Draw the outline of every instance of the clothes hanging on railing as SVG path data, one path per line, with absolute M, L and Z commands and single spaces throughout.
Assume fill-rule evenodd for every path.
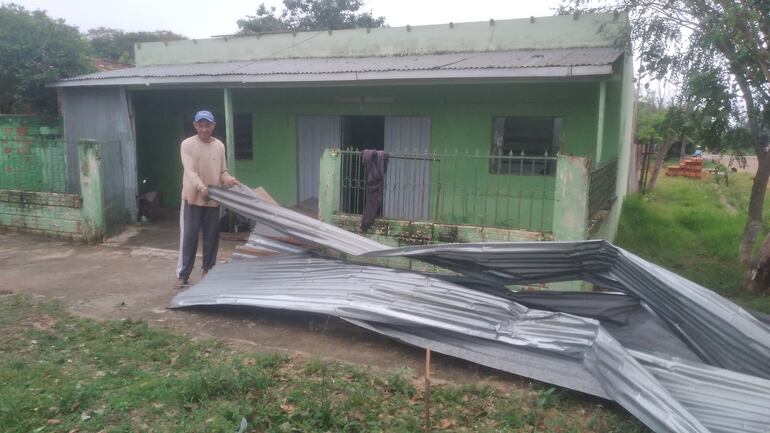
M 362 151 L 362 158 L 366 171 L 366 193 L 365 204 L 361 222 L 361 230 L 365 231 L 369 229 L 378 215 L 382 205 L 384 183 L 388 162 L 388 155 L 386 151 L 367 149 Z

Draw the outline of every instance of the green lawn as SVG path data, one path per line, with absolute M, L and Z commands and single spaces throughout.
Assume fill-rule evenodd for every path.
M 67 315 L 57 303 L 17 295 L 0 297 L 0 424 L 3 433 L 60 432 L 237 432 L 242 418 L 248 420 L 247 432 L 422 432 L 423 391 L 420 379 L 407 370 L 381 373 L 346 364 L 278 355 L 240 352 L 226 345 L 212 340 L 196 341 L 147 326 L 146 322 L 124 321 L 98 322 Z M 639 423 L 613 404 L 540 385 L 530 385 L 504 392 L 492 387 L 443 385 L 431 387 L 433 431 L 472 432 L 647 432 Z
M 746 269 L 738 260 L 738 248 L 746 220 L 746 212 L 752 180 L 748 174 L 732 174 L 730 178 L 729 186 L 709 180 L 696 180 L 680 177 L 661 176 L 656 189 L 645 196 L 632 195 L 625 198 L 616 244 L 644 258 L 678 273 L 747 307 L 770 314 L 770 296 L 744 291 L 740 288 Z M 766 216 L 769 211 L 766 200 Z

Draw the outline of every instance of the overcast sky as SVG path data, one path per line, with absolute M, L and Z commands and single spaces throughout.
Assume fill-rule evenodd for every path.
M 254 15 L 257 7 L 263 1 L 241 0 L 82 0 L 0 0 L 0 2 L 20 4 L 29 10 L 41 9 L 47 11 L 49 16 L 63 19 L 70 25 L 76 26 L 83 32 L 100 26 L 131 31 L 169 30 L 191 38 L 205 38 L 215 35 L 233 34 L 238 30 L 236 21 L 248 15 Z M 441 0 L 366 0 L 365 11 L 372 11 L 375 16 L 384 16 L 390 26 L 437 24 L 453 22 L 483 21 L 492 18 L 503 19 L 553 15 L 553 10 L 558 4 L 559 0 L 477 0 L 465 1 Z M 266 5 L 281 8 L 282 0 L 265 0 Z

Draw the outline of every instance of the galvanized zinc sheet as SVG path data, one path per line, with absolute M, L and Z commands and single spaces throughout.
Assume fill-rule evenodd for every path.
M 229 189 L 213 186 L 209 186 L 209 194 L 213 198 L 239 214 L 255 220 L 285 235 L 320 246 L 328 246 L 338 251 L 354 255 L 359 255 L 367 252 L 386 249 L 386 246 L 375 241 L 293 211 L 259 198 L 254 191 L 243 185 Z
M 584 280 L 602 287 L 618 290 L 641 299 L 653 311 L 666 321 L 703 360 L 713 365 L 770 379 L 770 326 L 761 322 L 742 308 L 710 290 L 602 240 L 593 241 L 452 244 L 398 248 L 368 253 L 375 256 L 412 257 L 441 266 L 484 281 L 500 285 L 537 283 L 574 280 Z
M 512 301 L 421 274 L 304 255 L 284 255 L 236 261 L 214 268 L 206 279 L 191 289 L 176 296 L 170 305 L 175 308 L 196 305 L 248 305 L 335 315 L 367 328 L 413 344 L 511 372 L 615 400 L 657 432 L 727 431 L 722 426 L 730 426 L 731 431 L 760 432 L 770 424 L 770 402 L 766 397 L 770 391 L 770 381 L 705 365 L 696 361 L 687 362 L 645 352 L 630 352 L 597 321 L 568 314 L 531 309 Z M 738 404 L 726 404 L 716 399 L 720 389 Z
M 386 335 L 450 355 L 579 390 L 613 398 L 656 432 L 767 432 L 770 425 L 770 382 L 767 378 L 770 355 L 770 327 L 731 302 L 702 287 L 603 241 L 461 244 L 389 248 L 368 239 L 319 222 L 260 200 L 244 186 L 240 192 L 211 188 L 212 198 L 283 233 L 312 244 L 359 256 L 416 258 L 460 272 L 463 276 L 432 276 L 315 257 L 293 255 L 237 261 L 216 268 L 202 283 L 174 298 L 171 306 L 240 304 L 332 314 Z M 581 279 L 631 295 L 667 326 L 650 328 L 646 320 L 634 322 L 629 302 L 609 303 L 604 307 L 568 306 L 565 310 L 601 317 L 608 328 L 596 320 L 571 314 L 530 309 L 511 298 L 556 310 L 561 308 L 550 299 L 529 299 L 509 292 L 503 285 Z M 554 374 L 534 365 L 544 357 L 550 360 L 544 364 L 565 368 Z M 640 340 L 633 334 L 650 330 L 659 341 Z M 634 348 L 630 351 L 614 335 Z M 575 372 L 573 381 L 563 371 Z
M 614 47 L 502 51 L 401 56 L 279 59 L 216 63 L 204 63 L 139 67 L 93 73 L 65 79 L 57 82 L 54 86 L 83 81 L 84 85 L 96 84 L 100 81 L 120 82 L 130 78 L 152 79 L 156 78 L 225 77 L 225 76 L 240 77 L 247 81 L 253 76 L 275 76 L 275 81 L 281 81 L 281 76 L 307 76 L 344 74 L 344 80 L 356 79 L 357 73 L 417 72 L 530 69 L 540 69 L 553 75 L 553 68 L 569 68 L 610 66 L 619 58 L 623 51 Z M 587 72 L 610 74 L 612 69 L 586 69 Z M 575 75 L 581 75 L 580 69 L 574 69 Z
M 67 186 L 69 192 L 80 192 L 77 142 L 81 140 L 90 139 L 101 142 L 101 159 L 108 231 L 113 232 L 128 221 L 136 221 L 137 212 L 136 145 L 125 88 L 61 89 L 62 110 L 64 115 L 64 133 L 67 144 Z

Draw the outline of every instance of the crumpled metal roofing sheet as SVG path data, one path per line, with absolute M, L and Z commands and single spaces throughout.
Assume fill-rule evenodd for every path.
M 701 358 L 714 365 L 770 379 L 770 327 L 730 301 L 697 284 L 601 240 L 572 242 L 538 242 L 449 244 L 393 248 L 259 199 L 250 189 L 243 187 L 233 190 L 210 188 L 212 197 L 238 212 L 293 237 L 349 254 L 382 257 L 411 257 L 444 267 L 481 281 L 500 285 L 577 280 L 582 280 L 633 295 L 643 301 L 657 314 L 664 319 Z
M 85 81 L 114 80 L 132 78 L 212 77 L 235 76 L 241 77 L 268 76 L 300 76 L 391 72 L 487 70 L 535 68 L 574 67 L 599 67 L 610 66 L 622 54 L 623 50 L 613 47 L 584 48 L 455 53 L 401 56 L 325 58 L 274 59 L 220 63 L 204 63 L 139 67 L 99 72 L 63 79 L 58 83 Z M 596 73 L 609 74 L 611 69 L 591 69 Z
M 352 255 L 358 255 L 379 250 L 387 249 L 388 247 L 380 243 L 302 214 L 282 207 L 261 199 L 249 188 L 242 185 L 230 190 L 213 186 L 209 188 L 210 197 L 225 204 L 227 207 L 240 214 L 258 221 L 288 236 L 320 246 L 325 246 Z
M 423 275 L 378 267 L 348 264 L 340 261 L 302 256 L 276 256 L 253 260 L 239 260 L 214 268 L 206 279 L 173 300 L 171 307 L 213 304 L 249 305 L 330 314 L 348 319 L 418 328 L 425 327 L 438 331 L 493 341 L 527 350 L 550 353 L 551 357 L 571 359 L 598 382 L 606 395 L 621 404 L 648 425 L 662 431 L 707 432 L 697 419 L 681 406 L 649 372 L 631 357 L 615 339 L 601 327 L 598 321 L 565 314 L 529 309 L 517 303 Z M 507 369 L 516 373 L 516 364 Z
M 205 280 L 174 298 L 171 308 L 199 305 L 248 305 L 335 315 L 367 328 L 406 342 L 503 370 L 615 400 L 656 431 L 693 432 L 742 431 L 760 433 L 762 426 L 770 425 L 770 401 L 764 397 L 770 390 L 770 381 L 729 371 L 751 387 L 730 387 L 731 380 L 716 380 L 708 374 L 682 376 L 678 371 L 685 363 L 647 353 L 632 356 L 598 321 L 567 314 L 530 309 L 515 302 L 416 273 L 302 255 L 282 255 L 237 261 L 215 267 Z M 710 397 L 721 388 L 738 402 L 725 408 L 713 407 L 715 401 L 707 399 L 709 410 L 704 411 L 704 394 L 682 385 L 695 381 L 699 388 L 711 390 Z M 700 408 L 705 420 L 690 412 L 689 407 Z M 639 363 L 637 356 L 658 369 L 653 371 Z M 724 431 L 714 427 L 727 422 L 732 428 Z M 726 371 L 711 367 L 714 372 Z M 676 368 L 661 368 L 673 364 Z M 739 420 L 745 427 L 736 426 Z
M 770 326 L 760 321 L 742 308 L 708 289 L 601 240 L 574 242 L 536 242 L 469 244 L 452 244 L 398 248 L 367 254 L 378 256 L 413 257 L 499 285 L 576 280 L 582 280 L 633 295 L 643 301 L 672 327 L 687 344 L 703 359 L 714 365 L 770 379 Z
M 770 426 L 770 381 L 766 380 L 769 362 L 770 328 L 737 306 L 702 287 L 602 241 L 462 244 L 391 248 L 258 199 L 244 187 L 240 192 L 210 187 L 211 196 L 228 207 L 299 240 L 353 255 L 383 257 L 392 256 L 416 258 L 460 272 L 463 276 L 431 276 L 328 259 L 293 255 L 235 261 L 215 268 L 203 282 L 173 298 L 172 307 L 219 304 L 241 304 L 333 314 L 377 332 L 450 355 L 579 390 L 614 399 L 656 432 L 767 432 Z M 528 308 L 513 299 L 555 309 L 560 307 L 547 299 L 532 300 L 504 289 L 504 284 L 556 281 L 582 279 L 624 292 L 641 301 L 655 320 L 662 319 L 659 338 L 673 344 L 658 347 L 684 359 L 654 352 L 655 342 L 636 345 L 633 326 L 622 326 L 628 320 L 608 302 L 607 308 L 570 307 L 565 309 L 595 315 L 607 321 L 607 328 L 595 319 Z M 556 372 L 537 367 L 544 358 L 563 367 Z M 632 308 L 628 302 L 618 302 L 616 308 Z M 562 373 L 566 371 L 574 374 L 572 380 Z

